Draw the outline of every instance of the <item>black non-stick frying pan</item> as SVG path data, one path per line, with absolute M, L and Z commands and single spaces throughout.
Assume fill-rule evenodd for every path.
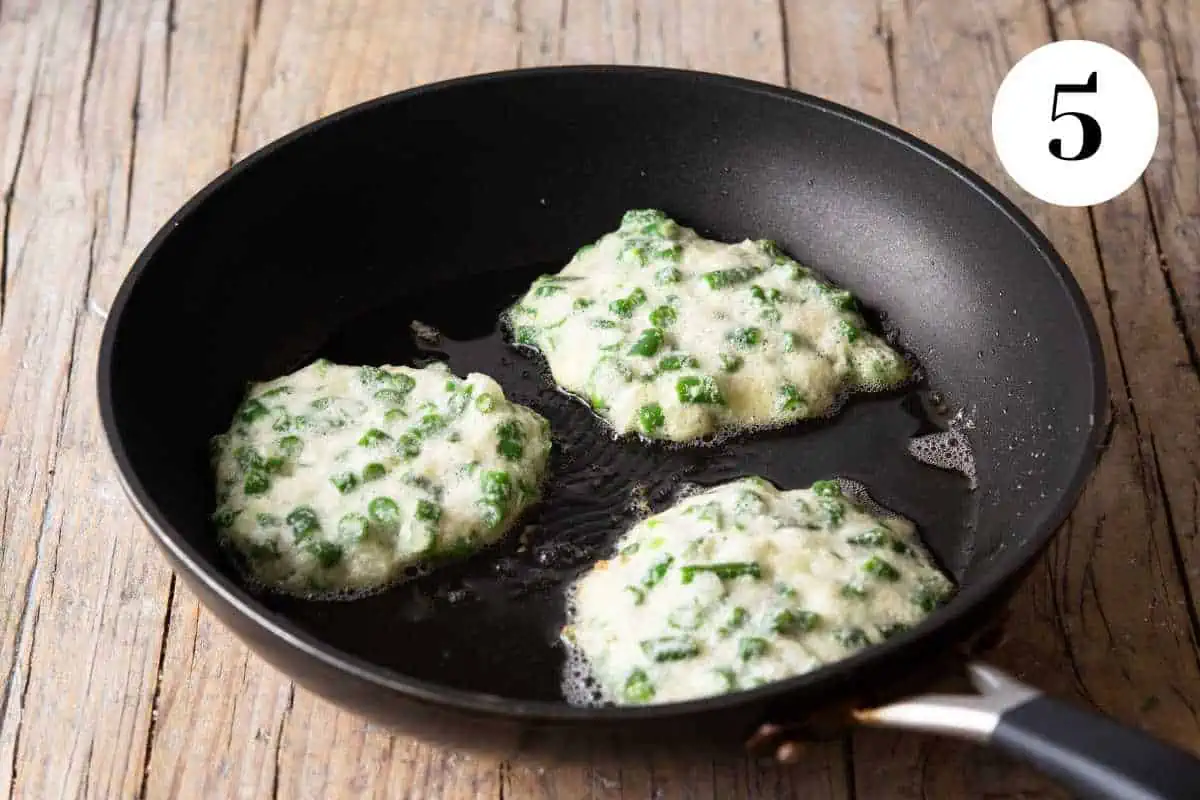
M 305 686 L 360 713 L 441 743 L 569 758 L 600 742 L 700 751 L 746 745 L 784 758 L 795 750 L 787 741 L 825 718 L 938 731 L 994 743 L 1094 797 L 1200 797 L 1200 762 L 1109 720 L 1052 700 L 980 664 L 971 667 L 981 696 L 896 698 L 900 679 L 947 660 L 994 621 L 1076 501 L 1096 459 L 1107 402 L 1102 356 L 1085 301 L 1063 262 L 1027 218 L 985 182 L 942 153 L 881 122 L 796 92 L 723 77 L 659 69 L 592 67 L 517 71 L 451 81 L 382 98 L 312 124 L 249 157 L 201 192 L 163 228 L 136 263 L 111 309 L 100 356 L 99 389 L 104 428 L 129 495 L 176 571 L 209 608 L 259 654 Z M 213 505 L 205 443 L 226 427 L 247 381 L 279 376 L 319 356 L 345 363 L 418 363 L 442 358 L 458 373 L 484 371 L 551 421 L 556 437 L 552 480 L 527 529 L 528 548 L 511 540 L 460 565 L 351 603 L 303 601 L 252 592 L 237 580 L 206 521 Z M 633 518 L 635 499 L 660 510 L 682 481 L 706 484 L 757 473 L 788 489 L 834 475 L 859 481 L 884 505 L 917 521 L 929 547 L 962 588 L 955 600 L 909 632 L 807 675 L 739 694 L 679 704 L 631 708 L 579 708 L 566 705 L 560 689 L 563 586 L 607 550 Z M 625 209 L 654 206 L 713 239 L 769 238 L 856 293 L 923 368 L 923 384 L 900 393 L 853 399 L 836 418 L 702 448 L 667 448 L 613 439 L 582 405 L 554 391 L 539 360 L 509 348 L 496 328 L 497 315 L 538 273 L 557 270 L 577 247 L 616 227 Z M 977 488 L 961 473 L 928 465 L 909 455 L 909 440 L 943 429 L 956 411 L 964 423 L 948 428 L 972 451 Z M 413 338 L 413 319 L 442 332 L 435 344 Z

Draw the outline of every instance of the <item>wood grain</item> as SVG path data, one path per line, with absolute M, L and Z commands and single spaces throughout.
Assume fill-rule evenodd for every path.
M 833 4 L 810 0 L 471 0 L 133 0 L 60 3 L 0 2 L 0 366 L 6 378 L 0 391 L 0 794 L 16 797 L 806 798 L 1047 797 L 1061 794 L 1044 779 L 986 750 L 930 738 L 870 731 L 818 748 L 793 769 L 763 768 L 736 758 L 717 764 L 607 752 L 585 768 L 553 770 L 450 753 L 375 728 L 302 691 L 246 651 L 171 577 L 121 495 L 104 449 L 94 407 L 94 358 L 106 308 L 134 257 L 173 209 L 230 163 L 303 123 L 373 96 L 445 77 L 517 66 L 609 62 L 682 66 L 790 84 L 898 123 L 958 157 L 1001 187 L 1040 223 L 1075 271 L 1101 328 L 1113 392 L 1108 447 L 1081 503 L 1017 602 L 1010 638 L 996 658 L 1025 679 L 1200 751 L 1200 464 L 1200 318 L 1199 13 L 1188 0 L 1133 4 L 1117 0 L 893 0 Z M 991 151 L 988 113 L 997 84 L 1016 58 L 1055 37 L 1107 41 L 1136 59 L 1155 87 L 1163 124 L 1158 152 L 1142 180 L 1118 199 L 1092 210 L 1048 209 L 1010 184 Z

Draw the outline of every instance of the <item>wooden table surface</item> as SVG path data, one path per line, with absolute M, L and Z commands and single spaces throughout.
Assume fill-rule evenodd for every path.
M 102 441 L 95 405 L 96 352 L 107 307 L 129 265 L 160 224 L 196 190 L 239 158 L 303 123 L 366 98 L 436 79 L 521 65 L 614 62 L 683 66 L 788 84 L 895 122 L 963 160 L 1011 195 L 1051 237 L 1083 285 L 1103 338 L 1113 393 L 1104 457 L 1077 509 L 1020 596 L 998 662 L 1032 682 L 1200 752 L 1200 432 L 1200 172 L 1197 154 L 1200 132 L 1200 6 L 1190 0 L 842 0 L 119 0 L 3 0 L 0 4 L 0 310 L 0 471 L 3 499 L 0 514 L 0 792 L 27 798 L 87 797 L 736 798 L 1058 797 L 1047 780 L 981 748 L 926 737 L 869 731 L 814 749 L 803 763 L 783 770 L 744 762 L 648 761 L 638 753 L 598 755 L 588 768 L 546 770 L 518 761 L 497 762 L 435 749 L 366 724 L 303 691 L 255 657 L 210 617 L 171 574 L 121 494 Z M 1142 180 L 1115 200 L 1090 210 L 1048 207 L 1016 189 L 999 167 L 990 142 L 990 107 L 998 83 L 1017 57 L 1054 38 L 1103 40 L 1135 58 L 1154 85 L 1163 121 L 1157 155 Z

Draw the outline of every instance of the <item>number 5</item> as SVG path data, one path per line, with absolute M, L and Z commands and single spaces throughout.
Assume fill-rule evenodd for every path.
M 1060 93 L 1078 93 L 1095 94 L 1097 90 L 1097 73 L 1093 71 L 1085 84 L 1056 84 L 1054 90 L 1051 117 L 1052 121 L 1067 117 L 1074 117 L 1079 121 L 1082 132 L 1082 142 L 1079 152 L 1073 156 L 1063 156 L 1062 138 L 1054 138 L 1049 143 L 1049 151 L 1056 158 L 1066 161 L 1083 161 L 1095 155 L 1101 145 L 1102 133 L 1099 123 L 1093 117 L 1081 112 L 1066 111 L 1059 113 L 1057 107 Z

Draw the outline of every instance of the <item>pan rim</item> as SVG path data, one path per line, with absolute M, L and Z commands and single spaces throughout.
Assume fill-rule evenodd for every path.
M 978 610 L 1039 558 L 1075 506 L 1098 461 L 1108 406 L 1106 365 L 1096 323 L 1080 285 L 1048 238 L 1017 205 L 978 174 L 938 148 L 886 122 L 834 102 L 795 89 L 717 73 L 674 68 L 612 64 L 523 68 L 482 73 L 424 84 L 364 101 L 310 122 L 256 150 L 213 179 L 178 209 L 146 245 L 124 278 L 111 305 L 99 349 L 97 387 L 102 430 L 124 492 L 153 537 L 190 576 L 247 621 L 291 651 L 343 675 L 409 699 L 463 713 L 531 723 L 618 722 L 688 716 L 761 702 L 836 682 L 837 675 L 878 665 L 916 649 L 920 642 Z M 350 117 L 427 94 L 461 87 L 530 79 L 565 74 L 695 81 L 719 89 L 757 94 L 837 116 L 902 145 L 951 174 L 992 205 L 1027 239 L 1063 288 L 1085 340 L 1092 374 L 1093 404 L 1086 444 L 1055 504 L 1035 526 L 1028 543 L 1000 557 L 978 581 L 963 587 L 953 601 L 904 634 L 812 671 L 754 689 L 690 701 L 643 706 L 579 707 L 560 702 L 516 699 L 459 689 L 411 677 L 342 651 L 269 612 L 240 585 L 218 572 L 177 530 L 140 481 L 117 429 L 111 375 L 118 330 L 127 304 L 139 280 L 171 234 L 222 188 L 294 141 Z

